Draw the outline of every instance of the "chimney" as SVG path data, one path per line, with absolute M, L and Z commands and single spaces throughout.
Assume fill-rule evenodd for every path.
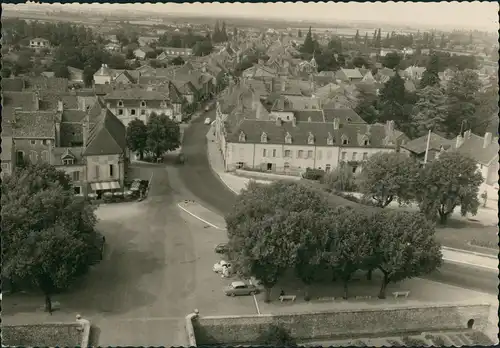
M 292 118 L 292 126 L 295 127 L 296 127 L 296 118 L 294 115 Z
M 277 118 L 276 119 L 276 126 L 281 126 L 282 125 L 282 121 L 280 117 L 279 117 Z
M 338 130 L 339 128 L 339 120 L 338 118 L 334 118 L 333 122 L 333 126 L 335 130 Z
M 62 100 L 58 100 L 57 109 L 58 112 L 63 112 L 64 106 L 63 107 L 63 102 Z
M 456 143 L 455 147 L 458 148 L 462 145 L 464 140 L 462 136 L 460 134 L 457 136 Z
M 492 133 L 490 132 L 486 132 L 484 136 L 483 148 L 485 148 L 489 146 L 492 142 Z

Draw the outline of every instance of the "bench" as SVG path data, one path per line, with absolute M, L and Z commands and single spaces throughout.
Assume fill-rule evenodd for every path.
M 358 300 L 363 300 L 372 299 L 372 296 L 368 295 L 365 295 L 361 296 L 356 296 L 355 299 Z
M 296 298 L 296 296 L 294 295 L 283 295 L 285 296 L 281 296 L 280 295 L 279 300 L 282 302 L 286 300 L 288 300 L 294 302 Z
M 404 296 L 406 298 L 409 296 L 410 292 L 411 291 L 397 291 L 392 293 L 395 299 L 396 299 L 401 296 Z

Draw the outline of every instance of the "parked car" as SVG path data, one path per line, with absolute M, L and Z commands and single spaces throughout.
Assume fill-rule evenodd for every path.
M 217 273 L 221 273 L 225 270 L 223 269 L 228 269 L 230 270 L 232 266 L 231 264 L 223 260 L 220 261 L 214 264 L 213 269 L 214 272 Z
M 204 122 L 205 125 L 210 125 L 211 123 L 211 119 L 210 118 L 206 118 Z
M 205 108 L 205 112 L 211 111 L 210 110 L 210 106 L 206 106 Z
M 228 248 L 227 243 L 219 243 L 215 248 L 215 252 L 218 254 L 226 254 L 228 250 Z
M 253 295 L 259 293 L 259 289 L 254 285 L 252 284 L 248 284 L 242 281 L 237 281 L 233 282 L 228 286 L 224 288 L 224 292 L 226 296 L 232 296 Z

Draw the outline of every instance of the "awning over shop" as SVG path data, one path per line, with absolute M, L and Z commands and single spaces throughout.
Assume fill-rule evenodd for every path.
M 112 190 L 121 188 L 119 182 L 115 181 L 111 181 L 113 182 L 107 182 L 91 183 L 91 187 L 93 191 L 104 190 Z

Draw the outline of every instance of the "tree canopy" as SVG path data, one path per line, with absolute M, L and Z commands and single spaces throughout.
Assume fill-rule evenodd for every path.
M 139 153 L 141 161 L 143 159 L 147 146 L 148 131 L 147 127 L 142 120 L 136 118 L 129 123 L 127 127 L 126 140 L 127 138 L 127 144 L 130 150 L 134 151 Z
M 158 115 L 154 112 L 150 114 L 147 124 L 147 149 L 157 157 L 155 158 L 160 158 L 165 152 L 176 150 L 180 145 L 180 128 L 178 123 L 174 121 L 164 114 Z
M 64 289 L 71 285 L 74 280 L 85 273 L 94 261 L 96 239 L 94 206 L 89 202 L 74 195 L 69 177 L 64 173 L 47 164 L 28 165 L 16 169 L 13 175 L 4 177 L 2 181 L 2 253 L 3 257 L 2 276 L 14 280 L 18 287 L 27 288 L 36 287 L 44 293 L 46 301 L 46 309 L 51 312 L 51 296 L 55 291 Z
M 427 216 L 430 220 L 436 220 L 439 216 L 439 221 L 445 225 L 450 214 L 454 211 L 456 207 L 460 206 L 461 213 L 464 217 L 468 213 L 475 215 L 480 204 L 478 196 L 479 192 L 479 187 L 483 181 L 482 176 L 477 167 L 475 160 L 464 156 L 457 152 L 444 152 L 436 159 L 426 165 L 418 177 L 416 195 L 416 199 L 419 205 L 421 212 Z

